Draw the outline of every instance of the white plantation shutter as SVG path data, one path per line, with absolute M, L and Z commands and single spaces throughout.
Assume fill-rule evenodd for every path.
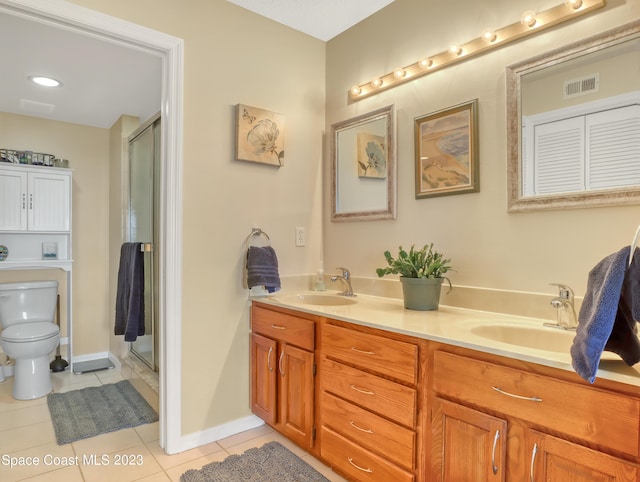
M 640 186 L 640 105 L 635 104 L 601 110 L 598 112 L 558 119 L 558 111 L 554 112 L 555 120 L 528 119 L 523 130 L 523 183 L 525 195 L 538 195 L 567 193 L 634 186 Z M 528 141 L 527 136 L 532 136 L 532 142 Z
M 597 189 L 640 185 L 640 106 L 634 105 L 586 116 L 586 149 L 588 172 L 587 189 Z
M 583 117 L 579 117 L 535 126 L 534 130 L 535 138 L 534 156 L 536 169 L 534 187 L 536 194 L 548 194 L 578 191 L 584 190 L 585 185 L 584 122 Z

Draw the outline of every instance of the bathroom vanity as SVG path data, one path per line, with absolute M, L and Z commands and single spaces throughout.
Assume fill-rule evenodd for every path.
M 612 357 L 604 356 L 596 382 L 591 386 L 572 371 L 566 341 L 543 340 L 542 335 L 568 339 L 565 331 L 539 331 L 542 320 L 446 307 L 434 312 L 404 311 L 401 300 L 360 295 L 354 304 L 332 305 L 330 300 L 281 295 L 252 301 L 251 402 L 256 415 L 351 481 L 475 482 L 498 481 L 640 481 L 640 373 Z M 486 337 L 487 326 L 514 330 L 495 329 L 504 335 Z M 511 341 L 504 333 L 520 333 L 527 335 Z M 263 412 L 262 406 L 276 407 Z

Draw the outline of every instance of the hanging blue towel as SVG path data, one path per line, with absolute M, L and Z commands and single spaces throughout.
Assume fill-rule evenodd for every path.
M 602 353 L 606 349 L 617 353 L 629 364 L 637 363 L 640 352 L 636 333 L 635 320 L 640 320 L 640 293 L 632 293 L 637 288 L 640 277 L 640 254 L 636 254 L 632 265 L 627 271 L 630 249 L 628 246 L 608 256 L 598 263 L 589 273 L 587 289 L 579 315 L 579 322 L 571 350 L 573 368 L 583 378 L 591 383 L 595 382 L 596 374 Z M 626 296 L 623 300 L 623 290 Z
M 145 334 L 145 327 L 144 322 L 145 314 L 144 291 L 144 254 L 141 249 L 143 243 L 124 243 L 121 247 L 121 252 L 117 284 L 115 319 L 115 326 L 114 331 L 115 335 L 124 335 L 124 341 L 135 341 L 137 337 Z
M 281 284 L 278 271 L 278 260 L 274 249 L 270 246 L 259 247 L 255 246 L 249 246 L 247 254 L 247 284 L 250 289 L 256 286 L 264 286 L 270 294 L 281 289 Z

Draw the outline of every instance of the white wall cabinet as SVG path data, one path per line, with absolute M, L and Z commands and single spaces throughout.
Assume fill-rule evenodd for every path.
M 45 168 L 2 166 L 0 170 L 0 195 L 2 199 L 0 206 L 0 231 L 70 232 L 71 182 L 71 172 L 57 173 L 51 172 L 53 168 Z

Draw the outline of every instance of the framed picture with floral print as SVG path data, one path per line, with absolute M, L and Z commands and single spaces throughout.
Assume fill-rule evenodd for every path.
M 237 104 L 236 109 L 236 125 L 235 156 L 236 160 L 255 162 L 281 167 L 284 163 L 285 149 L 284 145 L 285 135 L 285 119 L 283 115 L 266 110 L 241 104 Z
M 475 192 L 479 191 L 477 115 L 477 99 L 419 117 L 415 119 L 415 197 L 419 198 Z

